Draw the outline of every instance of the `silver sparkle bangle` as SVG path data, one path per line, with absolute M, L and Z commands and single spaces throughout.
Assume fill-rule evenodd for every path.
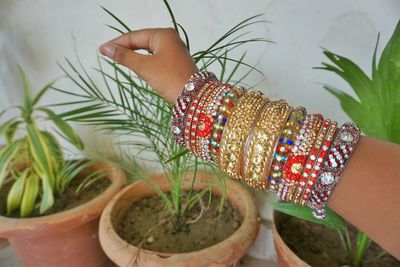
M 354 123 L 345 123 L 336 133 L 328 154 L 324 161 L 324 162 L 318 177 L 316 180 L 307 203 L 307 206 L 313 209 L 313 214 L 316 219 L 324 219 L 326 216 L 326 211 L 325 209 L 327 201 L 338 183 L 354 149 L 360 138 L 361 131 Z

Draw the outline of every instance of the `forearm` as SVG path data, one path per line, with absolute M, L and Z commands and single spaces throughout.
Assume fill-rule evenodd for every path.
M 400 259 L 400 176 L 399 172 L 400 164 L 400 146 L 395 144 L 382 141 L 367 137 L 362 137 L 359 142 L 346 168 L 340 181 L 331 196 L 327 204 L 331 208 L 355 226 L 364 232 L 394 256 Z

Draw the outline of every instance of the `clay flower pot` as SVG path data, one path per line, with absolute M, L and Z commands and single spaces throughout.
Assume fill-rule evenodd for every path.
M 94 166 L 87 171 L 91 171 L 104 169 L 112 183 L 106 190 L 97 197 L 75 208 L 55 214 L 47 216 L 32 218 L 20 219 L 4 217 L 0 216 L 0 236 L 7 238 L 19 259 L 25 267 L 72 267 L 95 267 L 110 266 L 110 261 L 103 252 L 99 243 L 98 236 L 98 222 L 102 211 L 107 204 L 125 183 L 125 177 L 123 172 L 116 168 L 108 164 L 102 163 Z
M 114 222 L 118 223 L 127 210 L 135 203 L 146 197 L 154 196 L 155 192 L 147 183 L 142 181 L 134 183 L 124 189 L 115 196 L 105 209 L 100 220 L 100 231 L 99 235 L 101 244 L 104 250 L 110 259 L 119 266 L 134 266 L 145 267 L 161 267 L 168 266 L 172 267 L 189 266 L 193 267 L 200 266 L 212 266 L 216 267 L 229 266 L 235 266 L 239 261 L 247 252 L 255 240 L 259 229 L 259 219 L 255 199 L 245 188 L 238 183 L 231 180 L 226 180 L 228 199 L 241 213 L 243 220 L 242 224 L 233 234 L 223 241 L 212 246 L 198 251 L 177 254 L 163 253 L 141 249 L 126 242 L 118 235 L 114 228 Z M 196 190 L 205 189 L 204 182 L 215 179 L 210 173 L 198 173 L 195 186 Z M 157 175 L 152 178 L 155 183 L 159 185 L 164 192 L 168 192 L 168 188 L 167 181 L 164 175 Z M 221 195 L 221 191 L 217 188 L 212 191 L 216 194 Z M 190 181 L 184 184 L 185 189 L 190 188 Z
M 275 224 L 277 213 L 278 212 L 274 211 L 273 216 L 274 220 L 272 226 L 273 237 L 277 258 L 277 262 L 280 267 L 311 267 L 310 265 L 305 262 L 294 253 L 286 244 L 281 237 L 277 229 Z

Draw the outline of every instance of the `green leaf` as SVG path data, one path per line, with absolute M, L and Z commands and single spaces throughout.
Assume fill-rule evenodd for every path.
M 391 80 L 398 85 L 400 84 L 400 19 L 390 39 L 384 49 L 380 58 L 378 66 L 379 72 L 383 78 L 387 78 Z M 399 88 L 396 89 L 400 90 Z
M 10 125 L 5 134 L 5 137 L 8 143 L 11 143 L 14 139 L 14 137 L 19 125 L 23 122 L 20 121 L 17 121 Z
M 372 56 L 372 80 L 352 61 L 344 57 L 335 54 L 325 50 L 324 53 L 334 65 L 323 63 L 323 67 L 318 68 L 335 73 L 344 79 L 351 87 L 361 101 L 357 101 L 343 92 L 331 87 L 325 86 L 325 88 L 339 99 L 343 109 L 355 123 L 359 125 L 362 130 L 366 135 L 396 143 L 400 143 L 400 108 L 400 21 L 399 21 L 389 41 L 386 45 L 377 64 L 377 53 L 379 41 L 379 34 Z
M 18 67 L 19 72 L 23 83 L 24 99 L 24 106 L 25 112 L 29 114 L 32 110 L 33 103 L 32 100 L 32 94 L 29 82 L 23 70 L 19 65 Z
M 28 217 L 32 212 L 36 204 L 37 199 L 38 197 L 40 186 L 39 182 L 40 182 L 39 178 L 36 173 L 32 172 L 31 174 L 26 180 L 24 191 L 20 208 L 20 216 L 23 218 Z
M 15 132 L 18 126 L 21 122 L 18 118 L 13 118 L 0 125 L 0 136 L 4 136 L 6 138 L 7 142 L 11 142 Z
M 0 189 L 1 189 L 4 179 L 8 176 L 9 170 L 9 166 L 10 162 L 14 159 L 22 144 L 22 140 L 18 140 L 3 147 L 0 151 Z
M 329 64 L 323 63 L 326 70 L 331 71 L 342 77 L 353 89 L 359 98 L 361 102 L 367 104 L 375 100 L 375 93 L 372 87 L 372 83 L 368 76 L 362 71 L 360 67 L 350 60 L 346 58 L 325 50 L 323 53 L 334 63 L 335 63 L 337 67 Z
M 41 179 L 42 183 L 42 191 L 43 189 L 42 199 L 40 205 L 40 214 L 41 214 L 45 213 L 48 209 L 52 207 L 54 203 L 54 196 L 52 188 L 48 180 L 43 178 Z
M 42 133 L 38 130 L 34 124 L 27 124 L 27 136 L 29 143 L 30 147 L 30 151 L 35 164 L 40 172 L 42 180 L 46 180 L 52 184 L 54 180 L 54 173 L 53 156 L 55 156 L 51 154 L 51 150 Z
M 37 104 L 46 92 L 53 86 L 56 81 L 55 79 L 54 81 L 53 81 L 49 83 L 39 90 L 39 91 L 33 99 L 32 104 L 33 107 Z
M 76 146 L 78 149 L 82 150 L 84 149 L 84 145 L 80 137 L 79 136 L 71 126 L 64 120 L 58 116 L 51 110 L 43 107 L 38 109 L 44 112 L 48 115 L 48 119 L 53 121 L 54 123 L 61 132 L 69 142 Z
M 277 202 L 272 203 L 272 207 L 276 210 L 281 212 L 295 217 L 304 220 L 315 223 L 322 224 L 330 228 L 338 230 L 342 230 L 346 228 L 346 224 L 344 220 L 338 215 L 330 209 L 326 207 L 327 214 L 326 219 L 321 220 L 314 217 L 312 213 L 312 209 L 291 203 Z
M 44 138 L 45 138 L 49 148 L 51 150 L 52 160 L 53 158 L 53 163 L 57 170 L 60 170 L 61 168 L 64 164 L 64 160 L 62 148 L 60 144 L 54 136 L 50 133 L 46 131 L 41 131 L 42 134 Z
M 353 121 L 361 128 L 362 128 L 365 134 L 373 136 L 377 135 L 376 131 L 380 129 L 376 127 L 372 127 L 368 123 L 375 114 L 368 113 L 364 111 L 362 104 L 346 93 L 328 85 L 324 85 L 324 89 L 325 89 L 337 98 L 340 102 L 342 108 L 351 119 Z M 375 126 L 380 122 L 376 121 Z
M 113 18 L 128 32 L 132 31 L 131 30 L 125 23 L 110 11 L 104 7 L 102 5 L 101 8 Z
M 362 262 L 363 262 L 364 256 L 365 253 L 372 241 L 368 236 L 361 231 L 358 231 L 357 235 L 357 239 L 355 252 L 354 259 L 354 266 L 356 267 L 361 266 Z
M 8 191 L 7 202 L 7 214 L 9 215 L 20 206 L 22 199 L 24 188 L 25 183 L 29 169 L 26 169 L 22 174 L 20 178 L 19 176 L 12 186 L 9 192 Z
M 171 7 L 170 6 L 168 1 L 167 0 L 163 0 L 163 2 L 167 9 L 171 19 L 174 27 L 177 32 L 179 33 L 177 26 L 177 23 L 173 12 Z

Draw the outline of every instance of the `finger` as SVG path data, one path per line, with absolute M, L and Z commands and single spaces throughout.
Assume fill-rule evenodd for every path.
M 155 33 L 160 29 L 140 29 L 142 30 L 132 31 L 130 32 L 122 35 L 108 42 L 134 50 L 143 49 L 153 51 L 157 50 L 154 44 L 154 40 Z
M 153 57 L 140 54 L 133 51 L 127 48 L 116 44 L 111 43 L 107 43 L 102 45 L 99 49 L 102 54 L 110 58 L 120 64 L 127 67 L 135 72 L 141 77 L 143 72 L 144 74 L 150 65 Z

